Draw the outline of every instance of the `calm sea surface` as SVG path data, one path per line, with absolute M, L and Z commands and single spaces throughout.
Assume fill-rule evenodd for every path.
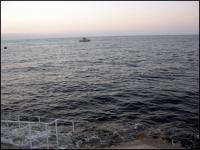
M 46 39 L 28 40 L 18 40 L 2 41 L 1 54 L 1 111 L 7 111 L 8 110 L 14 113 L 21 113 L 29 115 L 38 115 L 45 117 L 88 120 L 91 124 L 92 128 L 88 129 L 88 136 L 96 135 L 105 140 L 107 145 L 132 139 L 141 132 L 147 135 L 166 137 L 180 143 L 186 147 L 197 146 L 199 141 L 199 39 L 197 35 L 190 35 L 186 36 L 138 36 L 116 37 L 92 37 L 90 42 L 79 42 L 79 38 Z M 103 144 L 92 141 L 97 145 Z M 9 49 L 2 49 L 6 45 Z

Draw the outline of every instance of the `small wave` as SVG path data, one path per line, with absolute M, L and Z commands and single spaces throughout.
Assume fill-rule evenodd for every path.
M 165 99 L 167 98 L 162 98 L 160 99 L 155 99 L 150 101 L 151 103 L 160 104 L 181 104 L 183 101 L 181 99 L 171 98 Z
M 125 103 L 118 105 L 122 107 L 118 109 L 121 111 L 126 112 L 137 112 L 143 108 L 148 107 L 148 105 L 144 103 L 140 102 L 134 102 L 130 103 Z
M 101 95 L 103 96 L 97 96 L 91 97 L 93 98 L 89 101 L 92 102 L 102 104 L 114 104 L 118 102 L 119 102 L 119 100 L 110 96 L 106 95 Z

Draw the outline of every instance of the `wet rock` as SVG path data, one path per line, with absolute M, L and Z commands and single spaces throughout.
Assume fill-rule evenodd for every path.
M 122 142 L 122 138 L 119 137 L 121 136 L 114 134 L 116 135 L 114 135 L 110 138 L 112 138 L 112 143 L 118 143 Z
M 160 138 L 156 135 L 153 135 L 154 140 L 155 139 L 156 139 Z
M 168 137 L 162 137 L 162 140 L 167 141 L 168 143 L 172 143 L 170 142 L 173 140 Z
M 136 135 L 136 139 L 141 139 L 145 137 L 145 134 L 144 133 L 140 133 Z
M 100 143 L 100 139 L 96 136 L 92 136 L 92 138 L 91 136 L 87 142 L 92 144 L 93 145 L 99 145 Z

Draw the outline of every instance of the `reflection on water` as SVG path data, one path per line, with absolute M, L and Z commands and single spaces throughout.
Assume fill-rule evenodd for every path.
M 118 37 L 96 37 L 90 38 L 91 42 L 86 43 L 78 42 L 79 38 L 46 39 L 36 40 L 2 41 L 1 56 L 1 106 L 3 111 L 10 110 L 14 113 L 20 113 L 34 115 L 39 115 L 44 117 L 75 119 L 73 118 L 89 120 L 94 127 L 86 132 L 100 136 L 104 136 L 108 143 L 118 142 L 122 142 L 134 138 L 137 132 L 141 131 L 153 135 L 164 136 L 182 143 L 185 147 L 189 147 L 197 145 L 199 138 L 198 119 L 199 105 L 199 47 L 198 36 L 140 36 Z M 140 124 L 136 131 L 135 124 Z M 115 131 L 119 136 L 114 136 Z M 9 48 L 3 49 L 4 45 Z

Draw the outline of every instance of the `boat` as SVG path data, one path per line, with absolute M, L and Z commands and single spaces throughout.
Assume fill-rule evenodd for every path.
M 90 40 L 84 37 L 80 40 L 78 41 L 80 42 L 89 42 Z
M 7 49 L 7 46 L 4 46 L 4 49 Z

